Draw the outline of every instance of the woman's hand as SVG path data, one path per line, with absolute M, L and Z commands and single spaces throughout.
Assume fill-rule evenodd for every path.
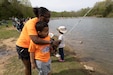
M 55 40 L 57 41 L 53 41 L 52 45 L 56 48 L 59 46 L 60 42 L 59 40 Z

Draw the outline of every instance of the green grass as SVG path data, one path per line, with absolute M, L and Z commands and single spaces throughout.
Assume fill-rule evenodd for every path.
M 67 46 L 65 49 L 65 55 L 66 53 L 65 58 L 65 62 L 58 62 L 58 58 L 57 58 L 53 56 L 52 57 L 52 75 L 89 75 L 89 73 L 85 70 L 84 70 L 82 65 L 79 63 L 77 58 L 74 58 L 73 54 L 69 52 L 71 51 L 68 50 L 70 50 Z M 7 60 L 7 65 L 6 63 L 4 67 L 5 69 L 4 74 L 2 75 L 24 75 L 24 66 L 21 60 L 18 59 L 17 55 L 16 55 L 12 57 Z M 13 27 L 13 29 L 9 29 L 12 28 L 12 25 L 10 21 L 8 25 L 9 27 L 4 26 L 6 25 L 1 25 L 0 28 L 0 39 L 6 39 L 14 37 L 16 38 L 20 35 L 19 34 Z M 32 75 L 38 75 L 38 73 L 37 69 L 36 69 L 32 71 Z M 57 39 L 56 36 L 55 39 Z M 0 48 L 2 48 L 1 46 Z
M 13 37 L 17 38 L 19 36 L 19 32 L 18 32 L 15 30 L 0 30 L 0 39 L 7 39 Z
M 11 21 L 8 21 L 8 24 L 6 24 L 0 25 L 0 39 L 7 39 L 13 37 L 17 38 L 19 36 L 19 32 L 17 32 L 16 28 L 13 28 Z M 8 25 L 8 27 L 5 26 Z M 14 29 L 11 29 L 12 28 Z
M 65 58 L 65 62 L 58 62 L 58 58 L 57 60 L 54 56 L 53 58 L 52 67 L 53 75 L 87 75 L 87 71 L 86 73 L 84 69 L 83 71 L 83 67 L 78 63 L 80 62 L 76 62 L 78 61 L 73 57 L 69 55 L 68 54 Z
M 52 70 L 52 75 L 90 75 L 90 73 L 82 67 L 84 66 L 80 64 L 79 59 L 74 57 L 74 53 L 71 51 L 69 51 L 69 47 L 66 46 L 65 49 L 65 62 L 59 62 L 57 57 L 53 56 L 51 56 L 52 60 L 52 68 L 51 72 Z M 5 70 L 3 75 L 24 75 L 24 67 L 22 61 L 18 59 L 17 55 L 16 55 L 12 57 L 7 61 L 10 62 L 6 64 L 5 67 L 6 70 Z M 35 69 L 32 71 L 32 75 L 38 75 L 38 73 L 37 69 Z
M 65 62 L 59 62 L 57 58 L 53 56 L 52 57 L 52 75 L 89 75 L 89 73 L 85 70 L 84 70 L 82 65 L 79 63 L 77 59 L 73 57 L 73 55 L 66 54 L 65 57 Z M 17 55 L 13 57 L 12 56 L 9 60 L 8 59 L 9 63 L 5 65 L 5 69 L 6 69 L 4 73 L 4 75 L 24 75 L 24 67 L 22 62 L 20 62 L 22 61 L 18 59 Z M 32 75 L 37 75 L 38 73 L 37 69 L 35 69 L 34 71 L 33 69 Z M 68 53 L 67 51 L 66 53 Z

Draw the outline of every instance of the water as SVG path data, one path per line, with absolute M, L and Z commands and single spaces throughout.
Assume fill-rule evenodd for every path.
M 113 58 L 112 60 L 113 56 L 113 18 L 87 18 L 87 17 L 83 19 L 82 17 L 80 18 L 61 18 L 53 20 L 51 20 L 49 24 L 50 28 L 50 32 L 52 32 L 56 34 L 57 35 L 58 33 L 56 29 L 58 26 L 63 25 L 67 27 L 68 31 L 70 31 L 74 26 L 74 29 L 70 32 L 67 34 L 65 34 L 66 40 L 66 41 L 71 47 L 72 48 L 73 48 L 79 57 L 84 60 L 84 62 L 97 63 L 95 64 L 99 66 L 98 67 L 93 65 L 98 70 L 105 73 L 105 75 L 113 75 L 113 70 L 112 72 L 113 66 Z M 80 41 L 83 41 L 83 44 L 80 44 Z M 79 24 L 78 22 L 81 20 L 81 21 Z

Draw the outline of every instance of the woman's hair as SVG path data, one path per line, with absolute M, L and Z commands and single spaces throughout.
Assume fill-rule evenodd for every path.
M 37 8 L 39 7 L 35 7 L 34 9 L 33 7 L 33 11 L 36 17 L 43 16 L 48 12 L 50 12 L 47 8 L 43 7 Z
M 48 27 L 48 24 L 46 22 L 40 21 L 38 22 L 37 22 L 35 27 L 36 29 L 36 31 L 41 31 L 45 28 L 43 27 Z

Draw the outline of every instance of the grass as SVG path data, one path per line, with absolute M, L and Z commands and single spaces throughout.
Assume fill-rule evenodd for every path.
M 0 39 L 7 39 L 13 37 L 17 38 L 19 36 L 19 32 L 17 32 L 16 28 L 13 28 L 13 26 L 11 22 L 12 21 L 8 21 L 8 24 L 6 24 L 0 25 Z M 8 27 L 5 26 L 8 25 Z
M 7 39 L 13 37 L 17 38 L 19 35 L 19 33 L 15 30 L 9 30 L 5 31 L 7 30 L 3 30 L 1 31 L 0 29 L 0 39 Z
M 89 75 L 88 70 L 87 72 L 84 68 L 83 70 L 83 66 L 78 62 L 78 59 L 73 57 L 74 56 L 66 53 L 70 53 L 66 51 L 65 60 L 65 62 L 59 62 L 57 58 L 53 56 L 52 57 L 52 75 Z M 15 57 L 11 57 L 8 61 L 10 62 L 5 65 L 6 71 L 5 69 L 4 75 L 24 75 L 24 71 L 23 62 L 22 64 L 21 60 L 18 59 L 17 55 L 13 56 Z M 34 71 L 33 69 L 32 75 L 37 75 L 38 73 L 37 69 L 35 69 Z
M 67 46 L 65 49 L 65 55 L 66 53 L 65 58 L 65 62 L 58 62 L 58 58 L 57 58 L 53 56 L 52 57 L 52 75 L 89 75 L 89 72 L 84 69 L 82 65 L 78 62 L 78 59 L 74 57 L 73 53 L 72 53 L 68 50 L 70 50 Z M 5 69 L 4 74 L 2 75 L 24 75 L 24 67 L 22 62 L 21 61 L 20 59 L 19 61 L 17 54 L 7 60 L 7 65 L 6 63 L 4 67 Z M 0 26 L 0 39 L 6 39 L 14 37 L 16 38 L 20 35 L 19 34 L 15 29 L 9 29 L 13 26 L 12 25 L 9 21 L 8 27 L 9 25 L 8 29 L 5 25 Z M 32 75 L 36 75 L 38 74 L 37 71 L 38 73 L 37 69 L 36 69 L 32 71 Z
M 65 57 L 65 62 L 58 62 L 58 58 L 57 60 L 55 57 L 51 58 L 53 59 L 52 66 L 53 75 L 88 75 L 88 71 L 87 73 L 84 69 L 83 71 L 83 67 L 78 63 L 80 62 L 77 62 L 76 58 L 72 57 L 74 56 L 68 55 Z

